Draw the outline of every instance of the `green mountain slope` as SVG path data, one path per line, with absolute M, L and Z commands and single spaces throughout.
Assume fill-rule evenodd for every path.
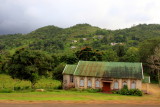
M 95 48 L 93 49 L 106 50 L 113 47 L 113 45 L 118 44 L 122 44 L 126 46 L 126 47 L 130 47 L 134 46 L 134 47 L 138 46 L 139 43 L 147 39 L 156 37 L 160 37 L 160 25 L 156 24 L 152 24 L 146 25 L 147 24 L 142 24 L 129 28 L 117 30 L 109 30 L 103 29 L 89 25 L 90 24 L 77 24 L 77 25 L 64 29 L 54 26 L 46 26 L 38 29 L 28 34 L 21 34 L 5 35 L 1 35 L 0 38 L 0 50 L 14 50 L 21 47 L 28 47 L 35 50 L 41 50 L 46 51 L 50 53 L 61 53 L 72 50 L 75 51 L 85 46 L 89 46 Z

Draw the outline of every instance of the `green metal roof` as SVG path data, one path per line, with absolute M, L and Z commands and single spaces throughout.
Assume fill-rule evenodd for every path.
M 66 65 L 64 69 L 63 74 L 73 74 L 77 66 L 78 65 Z
M 142 67 L 141 63 L 137 63 L 123 62 L 106 62 L 90 61 L 79 61 L 78 65 L 76 65 L 78 66 L 73 68 L 76 68 L 74 72 L 72 71 L 68 71 L 70 69 L 67 69 L 67 73 L 68 72 L 73 73 L 73 75 L 84 76 L 102 77 L 121 78 L 131 78 L 142 79 Z M 66 70 L 64 71 L 65 73 L 66 71 Z

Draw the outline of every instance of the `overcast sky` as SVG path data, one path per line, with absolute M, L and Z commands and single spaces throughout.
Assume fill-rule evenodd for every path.
M 146 23 L 147 24 L 153 23 L 154 24 L 160 24 L 160 0 L 0 0 L 0 34 L 21 33 L 28 33 L 38 28 L 49 25 L 53 25 L 64 28 L 72 26 L 76 24 L 83 23 L 87 23 L 101 28 L 112 29 L 120 29 L 130 27 L 134 25 Z

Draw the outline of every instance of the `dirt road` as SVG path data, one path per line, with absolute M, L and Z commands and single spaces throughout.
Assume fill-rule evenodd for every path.
M 64 103 L 43 103 L 29 104 L 24 104 L 16 103 L 18 104 L 4 103 L 0 103 L 0 107 L 160 107 L 160 105 L 151 105 L 145 104 L 147 105 L 141 104 L 136 105 L 138 104 L 85 104 L 77 103 L 79 104 L 72 103 L 68 104 Z

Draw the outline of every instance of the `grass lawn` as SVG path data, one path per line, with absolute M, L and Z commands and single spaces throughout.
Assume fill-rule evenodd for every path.
M 77 91 L 68 91 L 60 90 L 56 90 L 52 92 L 31 92 L 23 93 L 19 92 L 7 93 L 0 93 L 0 100 L 10 100 L 27 101 L 153 101 L 160 102 L 160 96 L 158 95 L 145 95 L 141 97 L 137 96 L 126 96 L 114 94 L 96 93 L 83 92 Z

